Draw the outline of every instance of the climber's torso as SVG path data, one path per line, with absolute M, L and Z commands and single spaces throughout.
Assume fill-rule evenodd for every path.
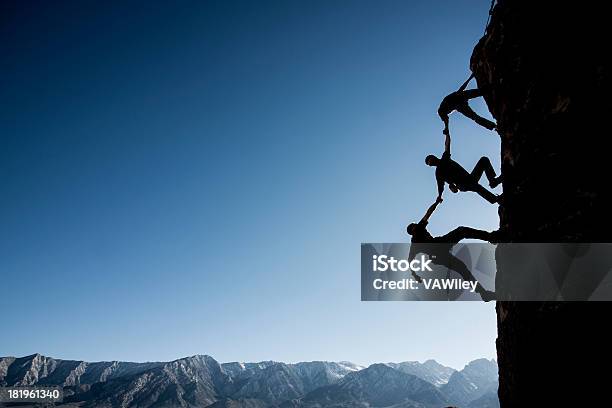
M 449 183 L 455 184 L 458 188 L 462 190 L 473 183 L 473 180 L 470 174 L 458 163 L 451 159 L 450 154 L 445 152 L 442 157 L 436 169 L 436 179 Z

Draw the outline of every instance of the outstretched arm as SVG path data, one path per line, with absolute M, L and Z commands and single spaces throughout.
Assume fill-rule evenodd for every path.
M 443 134 L 445 135 L 449 135 L 449 124 L 448 117 L 446 117 L 445 121 L 444 119 L 444 124 L 445 126 L 443 130 Z
M 464 82 L 458 90 L 458 92 L 464 91 L 467 86 L 472 79 L 474 78 L 474 74 L 472 73 L 468 79 Z
M 444 190 L 445 182 L 443 179 L 437 178 L 437 184 L 438 194 L 437 201 L 441 201 L 442 199 L 442 195 Z
M 444 132 L 445 136 L 445 151 L 443 151 L 449 155 L 450 155 L 451 151 L 451 142 L 450 133 L 448 130 Z
M 447 131 L 445 131 L 445 150 L 442 156 L 442 160 L 446 160 L 450 159 L 451 153 L 451 142 L 450 133 Z M 438 200 L 440 201 L 442 200 L 442 196 L 444 189 L 445 183 L 444 179 L 439 176 L 438 171 L 436 171 L 436 175 L 438 194 Z
M 434 203 L 429 207 L 421 221 L 419 222 L 424 223 L 428 222 L 429 219 L 435 210 L 436 208 L 442 201 L 441 197 L 438 197 Z

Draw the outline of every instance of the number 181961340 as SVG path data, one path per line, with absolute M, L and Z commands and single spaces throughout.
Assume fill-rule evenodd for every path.
M 25 387 L 18 386 L 20 387 L 0 387 L 0 402 L 57 402 L 63 400 L 63 393 L 61 388 L 57 387 L 35 387 L 31 386 Z

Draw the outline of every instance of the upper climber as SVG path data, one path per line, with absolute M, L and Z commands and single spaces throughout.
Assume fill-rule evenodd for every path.
M 482 117 L 472 110 L 468 103 L 468 100 L 477 97 L 482 96 L 482 91 L 479 89 L 475 89 L 465 90 L 468 84 L 474 76 L 473 73 L 463 85 L 456 91 L 446 96 L 442 101 L 438 109 L 438 113 L 445 125 L 443 132 L 445 135 L 449 134 L 449 114 L 456 110 L 485 128 L 492 130 L 497 127 L 495 123 L 487 119 Z

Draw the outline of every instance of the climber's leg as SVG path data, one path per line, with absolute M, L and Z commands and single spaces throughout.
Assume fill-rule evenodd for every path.
M 475 290 L 481 297 L 484 301 L 488 301 L 493 300 L 495 295 L 494 292 L 489 291 L 485 289 L 477 279 L 476 279 L 467 266 L 462 260 L 451 254 L 450 253 L 448 259 L 444 261 L 446 267 L 460 275 L 462 279 L 466 281 L 477 282 Z
M 464 239 L 476 239 L 489 242 L 492 238 L 490 233 L 486 231 L 476 229 L 469 227 L 461 226 L 456 228 L 448 233 L 444 235 L 434 238 L 434 242 L 447 243 L 451 243 L 455 244 Z
M 483 156 L 479 160 L 472 171 L 471 174 L 475 181 L 478 183 L 484 171 L 489 183 L 490 188 L 494 188 L 502 182 L 503 176 L 496 177 L 496 173 L 488 157 Z
M 485 156 L 482 156 L 472 170 L 471 175 L 477 183 L 480 179 L 483 173 L 485 174 L 489 182 L 492 183 L 496 180 L 496 173 L 491 163 L 489 158 Z
M 482 96 L 483 94 L 481 89 L 472 89 L 470 90 L 466 90 L 461 92 L 461 94 L 465 100 L 466 100 Z
M 470 185 L 463 189 L 465 191 L 472 191 L 477 193 L 478 194 L 490 203 L 494 204 L 498 202 L 498 196 L 489 191 L 481 185 L 477 183 L 472 184 L 474 185 Z
M 493 122 L 480 116 L 474 111 L 472 109 L 467 103 L 461 105 L 457 107 L 457 111 L 476 122 L 478 124 L 492 131 L 497 125 Z

